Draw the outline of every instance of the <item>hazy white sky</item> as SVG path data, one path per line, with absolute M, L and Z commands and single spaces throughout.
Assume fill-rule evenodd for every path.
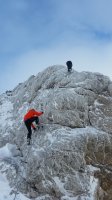
M 112 21 L 111 23 L 112 15 L 112 0 L 32 0 L 0 0 L 0 72 L 1 76 L 0 81 L 0 93 L 13 88 L 20 82 L 24 81 L 32 74 L 36 75 L 39 72 L 49 66 L 58 64 L 65 65 L 67 60 L 73 60 L 73 68 L 77 71 L 89 71 L 102 73 L 108 76 L 112 79 L 112 69 L 111 65 L 112 61 Z

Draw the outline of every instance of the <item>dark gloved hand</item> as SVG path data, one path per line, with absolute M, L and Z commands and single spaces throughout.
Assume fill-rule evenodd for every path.
M 36 128 L 33 128 L 34 131 L 36 131 Z

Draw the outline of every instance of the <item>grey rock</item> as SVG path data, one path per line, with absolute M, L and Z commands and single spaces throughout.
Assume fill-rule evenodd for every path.
M 98 199 L 101 193 L 100 187 L 102 187 L 102 196 L 104 196 L 105 188 L 97 182 L 98 179 L 93 180 L 95 187 L 92 191 L 91 187 L 93 174 L 98 169 L 92 167 L 98 163 L 100 167 L 102 163 L 108 165 L 111 158 L 112 144 L 112 108 L 111 87 L 112 83 L 107 76 L 98 73 L 84 72 L 78 72 L 74 71 L 70 74 L 68 74 L 64 66 L 51 66 L 35 76 L 31 76 L 28 80 L 20 84 L 11 91 L 11 96 L 3 95 L 0 96 L 0 103 L 1 107 L 5 103 L 10 102 L 12 106 L 11 111 L 8 107 L 6 111 L 11 113 L 7 119 L 0 113 L 2 119 L 0 123 L 2 124 L 3 118 L 10 122 L 0 129 L 0 147 L 2 147 L 8 143 L 12 157 L 7 159 L 11 160 L 9 162 L 5 158 L 0 165 L 0 169 L 3 169 L 5 165 L 7 177 L 11 186 L 18 188 L 18 191 L 26 195 L 31 199 L 34 198 L 37 200 L 58 200 L 79 199 L 83 200 L 84 198 L 94 200 Z M 27 131 L 22 118 L 29 108 L 33 108 L 44 111 L 44 115 L 40 117 L 40 121 L 43 125 L 43 128 L 32 134 L 31 146 L 27 146 L 26 135 L 27 137 Z M 111 193 L 111 187 L 107 192 L 109 196 Z

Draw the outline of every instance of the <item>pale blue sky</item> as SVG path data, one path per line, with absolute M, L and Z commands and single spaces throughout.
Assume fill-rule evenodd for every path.
M 1 76 L 0 83 L 0 93 L 13 88 L 20 82 L 24 81 L 32 74 L 36 75 L 39 72 L 49 66 L 59 64 L 64 65 L 68 59 L 73 61 L 73 66 L 76 71 L 89 71 L 102 73 L 112 78 L 112 69 L 111 65 L 112 61 L 112 21 L 111 23 L 112 15 L 112 0 L 0 0 L 0 72 Z

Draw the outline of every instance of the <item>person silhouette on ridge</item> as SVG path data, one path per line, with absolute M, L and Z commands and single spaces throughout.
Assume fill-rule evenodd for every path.
M 32 129 L 30 128 L 33 128 L 33 130 L 36 130 L 36 128 L 33 123 L 34 121 L 38 126 L 39 124 L 39 116 L 40 116 L 44 113 L 42 112 L 37 111 L 34 109 L 30 109 L 24 116 L 24 122 L 28 131 L 27 138 L 27 142 L 29 146 L 30 144 L 30 142 L 32 133 Z
M 72 61 L 67 61 L 66 63 L 68 70 L 68 72 L 71 72 L 72 70 L 72 65 L 73 67 Z

